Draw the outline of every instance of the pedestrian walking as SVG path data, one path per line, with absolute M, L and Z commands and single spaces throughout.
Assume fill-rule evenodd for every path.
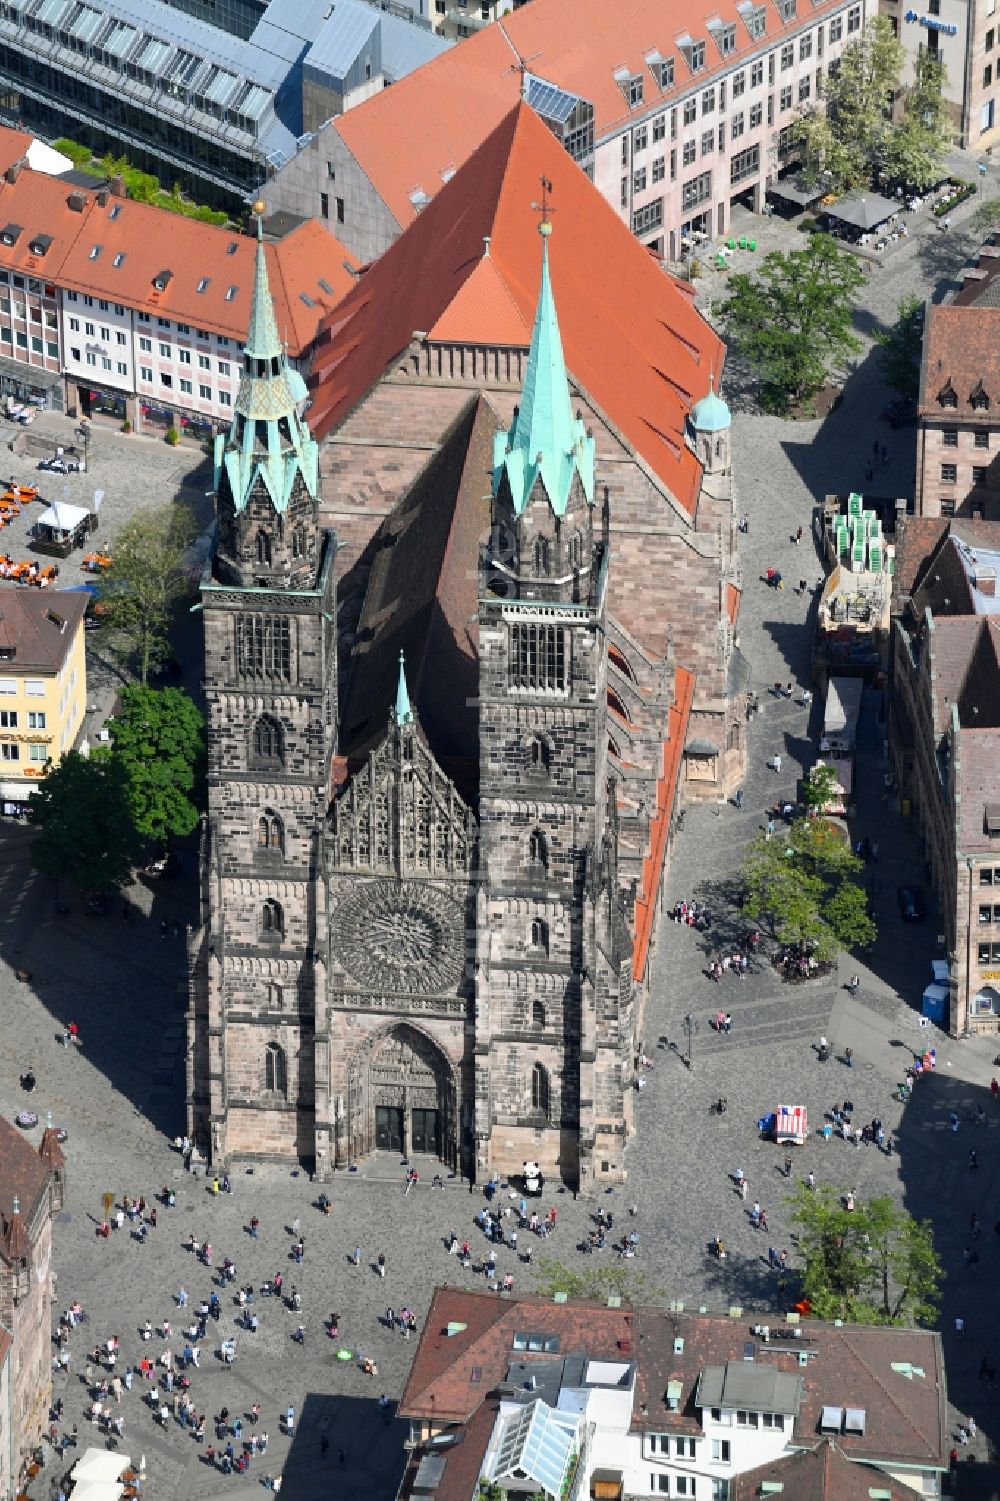
M 856 995 L 860 985 L 860 975 L 853 974 L 846 985 L 852 997 Z
M 790 1155 L 786 1155 L 784 1159 L 784 1174 L 786 1179 L 790 1179 L 792 1173 L 793 1161 L 792 1157 Z
M 976 1151 L 970 1148 L 968 1166 L 970 1171 L 978 1171 L 978 1160 Z
M 380 1278 L 384 1279 L 386 1274 L 386 1259 L 385 1254 L 380 1252 L 377 1259 L 377 1271 Z
M 734 798 L 734 803 L 737 810 L 741 810 L 743 805 L 744 795 L 744 791 L 741 785 L 736 791 Z
M 772 759 L 772 769 L 779 775 L 781 771 L 782 761 L 781 753 L 775 753 Z
M 853 1067 L 853 1052 L 852 1048 L 848 1046 L 845 1050 L 844 1056 L 846 1065 L 849 1069 Z

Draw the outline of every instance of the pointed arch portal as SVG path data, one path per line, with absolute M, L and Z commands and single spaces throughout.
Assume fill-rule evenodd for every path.
M 382 1033 L 357 1051 L 350 1068 L 348 1107 L 349 1156 L 353 1162 L 378 1150 L 409 1158 L 414 1153 L 438 1157 L 453 1168 L 458 1159 L 456 1078 L 450 1062 L 436 1044 L 419 1029 L 403 1022 Z

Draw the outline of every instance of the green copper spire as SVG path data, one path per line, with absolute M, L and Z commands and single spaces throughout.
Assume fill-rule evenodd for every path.
M 509 434 L 497 434 L 494 445 L 494 494 L 506 472 L 516 513 L 522 514 L 539 475 L 553 511 L 558 515 L 565 513 L 574 474 L 578 473 L 588 501 L 594 501 L 594 439 L 586 434 L 582 421 L 573 417 L 567 374 L 549 272 L 548 249 L 551 225 L 546 219 L 538 226 L 543 244 L 541 282 L 521 402 Z
M 398 725 L 411 724 L 413 716 L 405 673 L 405 653 L 401 650 L 399 654 L 399 674 L 395 707 L 395 720 Z
M 278 332 L 270 288 L 265 255 L 262 229 L 263 215 L 258 213 L 255 276 L 250 317 L 245 348 L 247 355 L 259 360 L 281 359 L 283 348 Z
M 253 205 L 258 216 L 255 276 L 241 379 L 234 406 L 234 416 L 229 436 L 217 435 L 215 443 L 215 489 L 225 468 L 238 511 L 243 508 L 257 476 L 261 478 L 278 512 L 285 511 L 299 472 L 312 499 L 318 496 L 318 447 L 298 413 L 298 403 L 304 391 L 300 375 L 290 368 L 280 339 L 269 284 L 262 232 L 263 202 Z

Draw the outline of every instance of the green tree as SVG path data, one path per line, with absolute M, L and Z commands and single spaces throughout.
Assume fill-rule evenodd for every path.
M 874 185 L 883 169 L 888 141 L 894 131 L 890 115 L 892 96 L 898 88 L 905 53 L 887 18 L 879 16 L 870 21 L 857 38 L 846 45 L 837 67 L 824 78 L 820 99 L 798 120 L 795 134 L 802 149 L 803 169 L 809 181 L 821 181 L 835 193 Z
M 197 532 L 193 514 L 186 506 L 174 504 L 164 510 L 138 512 L 123 527 L 114 550 L 113 561 L 100 580 L 99 591 L 109 625 L 121 635 L 136 666 L 141 683 L 146 686 L 150 672 L 162 665 L 169 655 L 169 632 L 172 610 L 187 588 L 184 557 Z
M 551 1298 L 557 1293 L 564 1293 L 569 1297 L 592 1301 L 604 1301 L 610 1296 L 617 1296 L 630 1303 L 653 1301 L 663 1290 L 651 1284 L 645 1273 L 634 1270 L 623 1261 L 601 1267 L 587 1267 L 578 1271 L 568 1267 L 554 1258 L 543 1257 L 538 1260 L 535 1284 L 536 1292 L 543 1297 Z
M 802 1286 L 816 1316 L 866 1324 L 933 1325 L 937 1317 L 942 1268 L 933 1243 L 933 1227 L 930 1221 L 916 1221 L 886 1195 L 863 1202 L 855 1197 L 853 1210 L 845 1209 L 845 1192 L 826 1185 L 812 1191 L 802 1184 L 790 1200 L 792 1220 L 800 1227 L 799 1248 L 804 1259 Z
M 739 272 L 730 278 L 730 296 L 720 311 L 729 331 L 764 382 L 763 401 L 770 409 L 781 410 L 816 393 L 834 368 L 840 367 L 862 347 L 852 327 L 855 298 L 865 279 L 856 259 L 838 248 L 829 237 L 814 234 L 806 248 L 785 253 L 776 250 L 765 257 L 758 277 Z
M 873 942 L 878 931 L 868 914 L 865 893 L 855 878 L 863 866 L 838 828 L 826 819 L 807 817 L 795 819 L 789 828 L 780 828 L 771 839 L 762 832 L 747 847 L 743 866 L 744 912 L 755 921 L 768 921 L 775 936 L 783 943 L 811 946 L 819 962 L 831 962 L 839 948 L 861 947 Z
M 110 721 L 113 744 L 111 755 L 125 770 L 130 810 L 136 828 L 143 836 L 165 847 L 172 837 L 183 837 L 197 826 L 201 799 L 204 755 L 204 719 L 192 699 L 181 689 L 170 687 L 158 690 L 133 684 L 123 689 L 121 712 Z
M 132 866 L 141 846 L 141 838 L 134 825 L 129 804 L 127 777 L 123 766 L 109 757 L 86 757 L 71 751 L 49 772 L 29 800 L 28 819 L 40 831 L 32 847 L 32 862 L 41 872 L 57 880 L 66 877 L 83 890 L 103 893 L 132 884 Z
M 897 320 L 890 328 L 877 331 L 875 337 L 880 347 L 878 358 L 879 367 L 887 385 L 902 397 L 915 400 L 918 396 L 924 325 L 924 302 L 919 296 L 911 295 L 898 302 Z
M 906 93 L 900 121 L 888 133 L 882 143 L 881 177 L 884 184 L 898 184 L 922 191 L 939 181 L 944 151 L 952 138 L 952 127 L 944 95 L 946 72 L 940 57 L 921 49 L 914 60 L 914 83 Z
M 837 779 L 833 767 L 818 761 L 802 782 L 802 801 L 807 808 L 814 812 L 820 812 L 830 804 L 836 795 Z
M 488 1480 L 484 1475 L 480 1480 L 477 1495 L 477 1501 L 507 1501 L 507 1493 L 498 1482 Z

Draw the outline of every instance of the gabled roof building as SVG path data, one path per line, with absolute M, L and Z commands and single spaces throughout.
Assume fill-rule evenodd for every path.
M 733 203 L 739 200 L 759 210 L 767 187 L 796 156 L 790 130 L 802 110 L 821 98 L 821 80 L 875 8 L 857 0 L 725 0 L 720 5 L 691 0 L 667 10 L 656 0 L 533 0 L 328 125 L 279 169 L 267 190 L 274 207 L 316 215 L 321 192 L 335 199 L 332 228 L 362 260 L 372 260 L 409 226 L 520 99 L 530 106 L 645 246 L 670 262 L 728 232 Z
M 578 1187 L 623 1181 L 634 1098 L 633 1079 L 672 820 L 681 793 L 720 799 L 742 775 L 746 669 L 733 641 L 739 582 L 728 410 L 716 394 L 723 350 L 682 286 L 662 274 L 534 114 L 520 104 L 387 255 L 364 271 L 324 323 L 308 383 L 308 431 L 274 329 L 266 267 L 260 250 L 234 422 L 216 448 L 218 549 L 203 587 L 209 738 L 209 811 L 203 870 L 206 922 L 196 936 L 189 1019 L 192 1050 L 191 1135 L 219 1162 L 255 1154 L 308 1158 L 321 1178 L 375 1151 L 429 1154 L 472 1177 L 532 1162 Z
M 622 1497 L 664 1496 L 736 1501 L 781 1494 L 798 1501 L 890 1501 L 939 1493 L 949 1445 L 944 1364 L 939 1334 L 928 1330 L 862 1327 L 792 1319 L 754 1322 L 724 1314 L 517 1298 L 437 1288 L 398 1410 L 410 1423 L 410 1451 L 399 1500 L 474 1501 L 480 1476 L 533 1495 L 620 1501 Z

